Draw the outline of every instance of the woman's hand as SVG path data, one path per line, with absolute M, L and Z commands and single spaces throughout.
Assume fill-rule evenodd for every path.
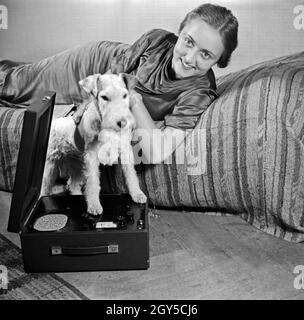
M 182 143 L 185 138 L 185 131 L 171 127 L 166 127 L 162 130 L 156 127 L 154 122 L 144 104 L 141 95 L 133 91 L 130 96 L 130 107 L 136 121 L 136 129 L 133 138 L 138 141 L 143 152 L 144 158 L 144 163 L 160 163 L 168 158 L 177 147 Z

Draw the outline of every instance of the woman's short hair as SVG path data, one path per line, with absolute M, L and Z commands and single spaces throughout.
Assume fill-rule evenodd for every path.
M 201 19 L 215 29 L 218 30 L 221 36 L 224 48 L 224 51 L 217 63 L 218 68 L 223 68 L 227 66 L 230 60 L 232 52 L 234 51 L 238 44 L 238 23 L 237 19 L 230 10 L 224 7 L 212 4 L 206 3 L 201 5 L 189 12 L 181 23 L 179 29 L 179 34 L 187 23 L 196 18 L 200 18 Z

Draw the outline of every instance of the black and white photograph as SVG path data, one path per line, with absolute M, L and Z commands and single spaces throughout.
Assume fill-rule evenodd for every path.
M 112 318 L 147 318 L 157 316 L 191 318 L 201 318 L 204 313 L 203 300 L 304 300 L 304 0 L 18 0 L 0 0 L 0 300 L 64 301 L 102 300 L 99 316 Z

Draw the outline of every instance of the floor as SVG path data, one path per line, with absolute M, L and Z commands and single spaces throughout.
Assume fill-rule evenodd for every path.
M 293 269 L 298 265 L 304 265 L 304 244 L 289 243 L 266 234 L 254 228 L 236 216 L 227 216 L 211 215 L 206 213 L 165 210 L 158 210 L 150 215 L 150 269 L 140 271 L 123 271 L 60 273 L 59 275 L 80 290 L 91 299 L 156 299 L 299 299 L 304 300 L 304 289 L 295 289 L 294 284 L 296 276 Z M 0 232 L 20 246 L 19 235 L 6 232 L 11 197 L 10 193 L 0 192 Z

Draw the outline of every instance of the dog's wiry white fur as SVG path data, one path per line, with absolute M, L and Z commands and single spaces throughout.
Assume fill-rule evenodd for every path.
M 80 121 L 79 127 L 84 143 L 84 150 L 79 150 L 75 143 L 74 135 L 77 125 L 72 117 L 65 117 L 56 119 L 52 122 L 41 192 L 42 196 L 52 194 L 52 189 L 58 176 L 68 178 L 67 186 L 71 194 L 82 194 L 83 188 L 86 201 L 88 213 L 95 215 L 101 214 L 103 210 L 99 200 L 100 186 L 99 164 L 111 165 L 120 158 L 130 195 L 135 202 L 146 203 L 146 196 L 140 189 L 138 180 L 134 166 L 134 158 L 131 143 L 132 131 L 135 127 L 135 120 L 130 110 L 130 93 L 132 89 L 124 77 L 127 75 L 95 74 L 84 79 L 79 82 L 83 89 L 92 95 L 93 99 L 82 103 L 76 112 L 76 119 L 78 112 Z

